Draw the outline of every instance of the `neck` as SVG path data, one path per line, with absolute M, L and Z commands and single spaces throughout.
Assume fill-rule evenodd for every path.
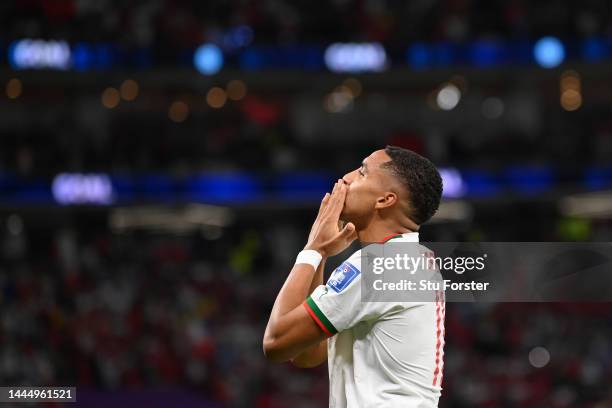
M 378 220 L 373 220 L 364 228 L 356 232 L 359 240 L 362 244 L 382 242 L 381 241 L 385 238 L 391 235 L 396 235 L 418 231 L 418 228 L 409 226 L 401 225 L 395 222 L 387 222 L 384 220 L 376 219 Z

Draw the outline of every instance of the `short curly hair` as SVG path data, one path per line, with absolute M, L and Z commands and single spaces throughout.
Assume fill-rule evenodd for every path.
M 395 146 L 386 146 L 385 151 L 392 161 L 384 163 L 381 167 L 390 171 L 402 184 L 406 189 L 409 196 L 411 207 L 411 212 L 409 215 L 413 221 L 420 225 L 429 220 L 437 212 L 441 199 L 443 186 L 442 185 L 442 179 L 437 169 L 433 163 L 424 157 L 410 150 Z

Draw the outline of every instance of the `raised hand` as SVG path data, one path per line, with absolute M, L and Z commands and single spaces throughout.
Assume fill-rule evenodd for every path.
M 348 187 L 342 180 L 338 180 L 335 184 L 331 194 L 327 193 L 322 200 L 317 217 L 310 231 L 308 242 L 305 248 L 315 250 L 325 257 L 336 255 L 348 247 L 357 237 L 357 235 L 354 224 L 349 222 L 342 228 L 340 228 L 340 215 L 344 205 Z

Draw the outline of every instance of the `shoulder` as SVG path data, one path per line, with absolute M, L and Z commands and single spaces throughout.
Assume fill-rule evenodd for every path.
M 360 271 L 361 271 L 361 264 L 362 250 L 357 250 L 348 257 L 343 263 L 347 262 L 354 266 Z
M 332 273 L 327 282 L 327 286 L 329 287 L 337 293 L 344 291 L 351 283 L 360 279 L 361 271 L 361 250 L 355 252 L 339 265 Z

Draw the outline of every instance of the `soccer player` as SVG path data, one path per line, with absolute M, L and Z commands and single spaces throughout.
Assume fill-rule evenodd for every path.
M 343 251 L 357 238 L 363 244 L 377 242 L 418 242 L 419 226 L 431 218 L 438 208 L 442 192 L 442 182 L 439 173 L 430 161 L 409 150 L 388 146 L 383 150 L 375 151 L 363 161 L 361 167 L 347 174 L 335 183 L 332 193 L 324 196 L 304 250 L 299 253 L 295 264 L 276 298 L 263 339 L 264 353 L 269 360 L 276 362 L 292 361 L 298 367 L 314 367 L 328 360 L 330 386 L 329 407 L 377 407 L 428 408 L 437 406 L 441 391 L 444 336 L 444 302 L 442 297 L 431 302 L 361 302 L 361 251 L 357 251 L 342 264 L 323 286 L 323 271 L 326 259 Z

